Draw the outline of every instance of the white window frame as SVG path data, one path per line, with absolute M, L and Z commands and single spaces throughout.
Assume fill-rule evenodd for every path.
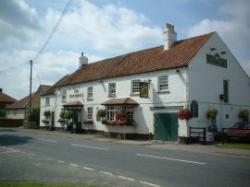
M 108 86 L 108 96 L 111 97 L 115 97 L 116 95 L 116 83 L 109 83 Z M 114 88 L 111 87 L 112 85 L 113 87 Z
M 50 105 L 50 99 L 51 98 L 47 97 L 45 99 L 45 105 L 48 106 Z
M 116 111 L 115 106 L 107 106 L 107 120 L 111 121 L 115 120 L 115 113 Z
M 162 75 L 164 76 L 159 76 L 158 79 L 158 92 L 169 92 L 169 76 L 167 75 Z M 164 89 L 160 87 L 163 87 L 164 86 L 168 87 Z
M 88 101 L 93 100 L 93 87 L 88 87 L 87 90 L 87 100 L 90 100 Z
M 134 79 L 136 80 L 132 80 L 131 83 L 131 95 L 139 95 L 140 93 L 140 80 L 138 79 Z
M 89 120 L 93 120 L 93 107 L 88 107 L 87 110 L 87 119 Z
M 62 90 L 61 95 L 61 101 L 62 103 L 66 103 L 66 99 L 67 101 L 66 96 L 66 90 Z

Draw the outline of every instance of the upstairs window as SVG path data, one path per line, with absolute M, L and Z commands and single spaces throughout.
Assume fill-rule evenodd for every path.
M 229 84 L 228 80 L 224 80 L 223 83 L 224 98 L 224 102 L 227 103 L 229 102 Z
M 116 83 L 109 83 L 108 90 L 108 96 L 111 97 L 115 97 L 116 95 Z
M 169 89 L 168 76 L 160 76 L 158 80 L 158 91 L 160 92 L 169 91 Z
M 93 87 L 88 87 L 87 90 L 87 100 L 93 100 Z
M 61 93 L 61 101 L 62 103 L 66 103 L 66 90 L 63 90 Z
M 46 97 L 45 101 L 45 105 L 48 105 L 46 106 L 50 105 L 50 98 L 48 97 Z
M 93 107 L 88 107 L 87 110 L 87 119 L 89 120 L 93 120 Z
M 132 80 L 132 88 L 131 92 L 132 90 L 132 95 L 136 95 L 139 94 L 140 90 L 140 80 Z

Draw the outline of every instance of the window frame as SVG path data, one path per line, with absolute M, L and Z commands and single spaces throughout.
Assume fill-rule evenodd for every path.
M 94 98 L 93 99 L 94 91 L 93 86 L 91 86 L 87 88 L 87 99 L 88 101 L 92 101 Z
M 116 83 L 112 83 L 114 82 L 108 84 L 108 97 L 116 97 Z M 112 84 L 114 86 L 115 87 L 111 88 Z M 111 93 L 111 91 L 112 91 L 112 92 Z
M 140 93 L 140 81 L 141 83 L 140 79 L 135 79 L 131 81 L 131 95 L 139 95 Z M 135 92 L 134 90 L 136 90 L 137 89 L 139 90 Z M 135 88 L 135 86 L 138 86 L 138 88 Z M 137 84 L 139 85 L 134 85 Z
M 162 93 L 166 93 L 164 92 L 168 93 L 169 91 L 169 76 L 167 75 L 161 75 L 163 76 L 159 76 L 158 79 L 158 92 Z M 165 83 L 161 83 L 161 82 L 163 78 L 166 78 Z M 162 86 L 167 86 L 167 88 L 165 89 L 161 89 Z
M 45 106 L 49 106 L 50 104 L 50 99 L 51 98 L 47 97 L 45 99 Z
M 87 120 L 93 120 L 93 109 L 94 111 L 93 107 L 87 107 Z M 91 112 L 90 113 L 90 111 L 91 111 Z

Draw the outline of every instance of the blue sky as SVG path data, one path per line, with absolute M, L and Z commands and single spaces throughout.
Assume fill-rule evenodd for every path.
M 98 60 L 133 51 L 162 45 L 163 41 L 163 28 L 166 21 L 174 24 L 178 39 L 182 39 L 202 34 L 213 31 L 217 31 L 236 57 L 248 74 L 250 74 L 250 1 L 246 0 L 143 0 L 122 0 L 118 1 L 112 0 L 94 0 L 90 1 L 82 0 L 71 0 L 68 8 L 59 26 L 43 52 L 34 62 L 34 90 L 41 84 L 52 84 L 64 75 L 72 72 L 78 68 L 78 57 L 82 51 L 88 56 L 90 63 Z M 69 0 L 45 0 L 41 1 L 33 0 L 0 0 L 0 85 L 6 93 L 20 99 L 28 94 L 29 80 L 29 72 L 28 61 L 36 56 L 41 47 L 58 20 L 64 7 Z

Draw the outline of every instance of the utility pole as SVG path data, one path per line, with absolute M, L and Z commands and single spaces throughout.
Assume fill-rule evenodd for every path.
M 34 61 L 30 60 L 30 83 L 29 98 L 29 113 L 31 111 L 32 103 L 32 76 L 33 66 L 33 62 Z

